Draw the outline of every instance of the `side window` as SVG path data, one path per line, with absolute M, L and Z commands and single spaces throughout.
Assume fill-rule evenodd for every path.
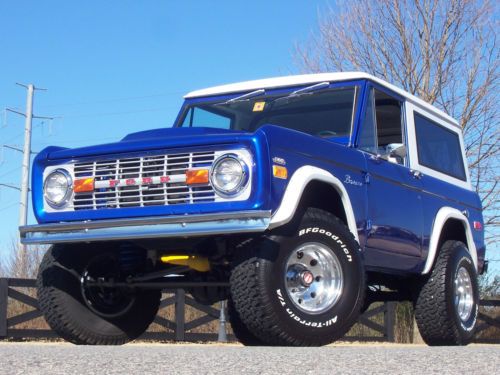
M 375 90 L 375 106 L 377 130 L 377 138 L 379 153 L 384 154 L 387 150 L 387 146 L 393 144 L 403 144 L 401 108 L 401 102 L 398 100 L 381 91 Z
M 376 125 L 374 113 L 374 92 L 373 88 L 370 92 L 368 100 L 367 107 L 361 128 L 359 140 L 359 148 L 368 152 L 375 154 L 377 154 L 377 140 Z
M 230 118 L 213 112 L 207 111 L 198 107 L 192 107 L 187 113 L 182 124 L 182 127 L 207 127 L 223 129 L 231 129 L 231 120 Z
M 403 137 L 402 114 L 402 105 L 400 101 L 385 93 L 375 89 L 371 89 L 368 100 L 368 104 L 359 139 L 359 148 L 374 154 L 387 155 L 390 151 L 399 146 L 404 144 Z M 404 164 L 404 160 L 400 157 L 389 157 L 388 160 L 400 164 Z
M 465 171 L 460 143 L 458 134 L 435 123 L 419 114 L 414 111 L 414 116 L 417 144 L 417 148 L 419 164 L 464 181 L 466 181 Z

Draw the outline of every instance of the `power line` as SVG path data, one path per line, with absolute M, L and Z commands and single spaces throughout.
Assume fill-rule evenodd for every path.
M 157 108 L 143 109 L 130 111 L 116 112 L 93 113 L 87 114 L 67 115 L 63 115 L 59 117 L 63 118 L 75 118 L 98 117 L 113 116 L 118 115 L 129 114 L 149 112 L 161 111 L 173 108 L 178 108 L 178 106 L 165 106 L 163 107 Z
M 24 150 L 19 147 L 14 146 L 16 145 L 9 145 L 5 144 L 1 147 L 5 148 L 20 152 L 22 153 L 23 151 Z M 31 154 L 36 154 L 39 152 L 35 152 L 31 151 Z
M 138 96 L 115 98 L 93 101 L 82 102 L 70 103 L 57 104 L 53 105 L 41 106 L 41 108 L 51 108 L 64 107 L 84 105 L 98 104 L 107 103 L 118 102 L 138 100 L 159 97 L 163 97 L 175 95 L 181 95 L 186 93 L 186 91 L 178 92 L 173 92 L 154 94 Z
M 19 133 L 15 136 L 7 140 L 6 143 L 9 143 L 14 140 L 18 138 L 24 134 L 24 132 L 20 133 Z
M 0 183 L 0 188 L 2 187 L 6 187 L 17 190 L 21 191 L 23 190 L 19 187 L 14 185 L 15 184 L 9 183 Z
M 0 174 L 0 178 L 1 178 L 15 171 L 19 170 L 19 167 L 16 167 L 1 175 Z
M 17 133 L 18 134 L 9 139 L 3 142 L 5 143 L 9 143 L 24 135 L 24 130 L 23 132 Z M 33 127 L 35 127 L 39 126 L 43 124 L 43 122 L 41 122 L 33 125 Z
M 6 206 L 2 208 L 0 208 L 0 212 L 4 211 L 18 204 L 17 202 L 13 202 L 15 203 L 11 203 L 11 204 Z
M 105 138 L 82 139 L 58 139 L 57 142 L 60 143 L 78 143 L 76 144 L 91 142 L 115 141 L 118 141 L 117 137 L 107 137 Z M 40 146 L 52 144 L 54 142 L 37 142 L 37 145 Z

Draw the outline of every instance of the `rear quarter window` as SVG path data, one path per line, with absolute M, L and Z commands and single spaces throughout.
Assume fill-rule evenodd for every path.
M 464 181 L 466 181 L 465 171 L 459 137 L 458 134 L 438 124 L 415 112 L 414 116 L 416 135 L 418 156 L 419 164 L 437 171 Z

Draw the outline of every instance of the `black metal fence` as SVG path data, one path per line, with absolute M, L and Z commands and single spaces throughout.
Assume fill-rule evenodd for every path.
M 220 304 L 221 308 L 216 308 L 199 304 L 182 289 L 166 291 L 161 300 L 159 313 L 150 328 L 139 338 L 143 340 L 172 341 L 218 341 L 235 340 L 232 335 L 226 336 L 226 328 L 224 302 Z M 30 279 L 0 278 L 0 339 L 58 338 L 57 334 L 48 328 L 44 321 L 34 324 L 34 320 L 42 317 L 35 294 L 35 280 Z M 364 327 L 368 333 L 348 335 L 343 339 L 350 341 L 378 341 L 395 342 L 396 310 L 396 302 L 387 302 L 377 305 L 375 304 L 360 317 L 358 324 Z M 498 311 L 500 307 L 500 300 L 481 301 L 482 310 L 479 315 L 478 333 L 483 333 L 492 328 L 500 329 L 500 322 Z M 479 338 L 477 342 L 500 343 L 500 336 Z M 487 311 L 493 311 L 494 316 L 488 315 Z M 15 304 L 17 309 L 13 308 Z

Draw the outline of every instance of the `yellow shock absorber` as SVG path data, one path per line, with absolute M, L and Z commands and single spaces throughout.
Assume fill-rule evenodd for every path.
M 184 255 L 164 255 L 166 256 L 161 256 L 160 260 L 164 263 L 186 266 L 194 270 L 201 272 L 206 272 L 210 271 L 210 264 L 208 258 L 196 256 Z

